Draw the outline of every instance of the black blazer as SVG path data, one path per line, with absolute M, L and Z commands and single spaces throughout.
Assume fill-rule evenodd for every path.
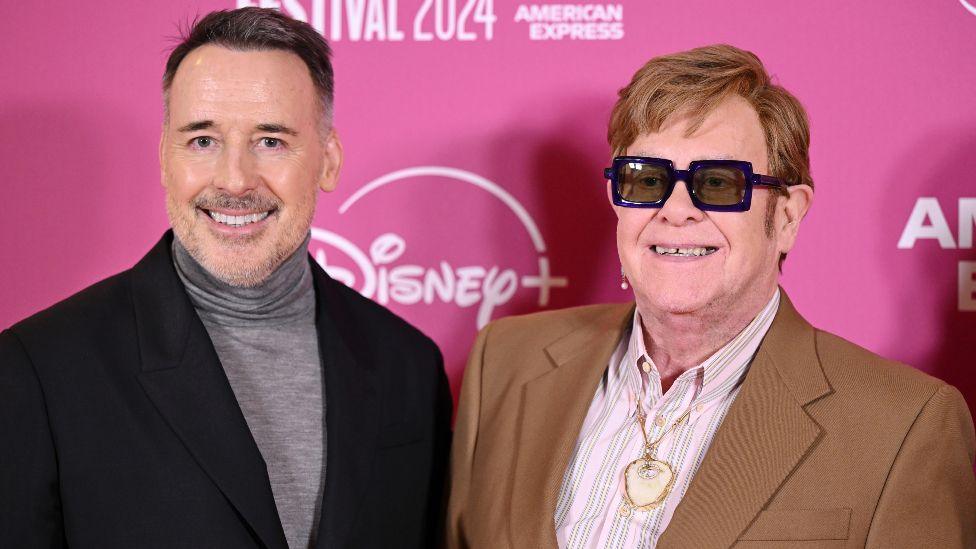
M 0 547 L 183 548 L 286 548 L 286 542 L 272 495 L 266 468 L 207 334 L 174 270 L 171 254 L 172 233 L 168 233 L 133 269 L 120 273 L 0 333 Z M 373 548 L 426 547 L 434 545 L 440 519 L 446 459 L 449 448 L 451 399 L 438 349 L 431 340 L 393 314 L 332 279 L 312 261 L 317 304 L 316 321 L 325 388 L 327 439 L 327 466 L 317 548 Z

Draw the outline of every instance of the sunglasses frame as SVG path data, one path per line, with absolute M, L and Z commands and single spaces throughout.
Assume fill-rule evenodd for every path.
M 676 170 L 671 160 L 651 157 L 629 156 L 618 156 L 613 159 L 612 166 L 604 169 L 604 177 L 611 182 L 613 203 L 618 206 L 636 208 L 661 208 L 670 197 L 678 181 L 684 181 L 688 193 L 693 203 L 700 211 L 742 212 L 750 210 L 753 187 L 758 186 L 776 187 L 782 190 L 786 188 L 787 184 L 775 177 L 754 173 L 751 162 L 736 160 L 697 160 L 690 163 L 687 170 Z M 696 195 L 693 188 L 693 179 L 696 171 L 708 167 L 731 167 L 741 170 L 745 176 L 745 187 L 742 201 L 736 204 L 726 205 L 713 205 L 702 202 Z M 624 199 L 621 195 L 617 174 L 621 166 L 630 163 L 635 163 L 655 165 L 666 168 L 670 181 L 669 186 L 660 200 L 653 202 L 635 202 Z

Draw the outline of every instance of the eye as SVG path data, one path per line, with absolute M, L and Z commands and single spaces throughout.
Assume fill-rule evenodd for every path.
M 270 148 L 272 149 L 282 147 L 283 143 L 280 139 L 272 137 L 264 137 L 260 139 L 260 145 L 266 148 Z
M 639 179 L 640 184 L 646 187 L 653 187 L 662 185 L 663 182 L 659 177 L 650 176 Z
M 202 149 L 209 148 L 213 145 L 213 138 L 206 136 L 201 136 L 192 139 L 190 143 L 193 147 Z
M 725 187 L 732 183 L 728 180 L 720 177 L 716 177 L 708 177 L 705 181 L 705 186 L 710 188 L 717 189 Z

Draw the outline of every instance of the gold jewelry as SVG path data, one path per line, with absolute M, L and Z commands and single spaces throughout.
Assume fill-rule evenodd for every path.
M 643 511 L 653 509 L 665 501 L 674 484 L 675 476 L 670 464 L 655 457 L 660 442 L 690 416 L 691 407 L 653 442 L 648 442 L 645 424 L 647 418 L 642 406 L 643 394 L 643 385 L 638 400 L 636 418 L 640 426 L 644 442 L 643 456 L 632 462 L 626 467 L 624 473 L 625 481 L 624 502 L 619 512 L 623 516 L 630 516 L 632 510 Z

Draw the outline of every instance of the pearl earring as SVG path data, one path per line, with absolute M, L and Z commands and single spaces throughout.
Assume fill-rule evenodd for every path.
M 621 281 L 620 286 L 622 290 L 626 290 L 629 289 L 629 284 L 625 274 L 622 265 L 621 268 Z

